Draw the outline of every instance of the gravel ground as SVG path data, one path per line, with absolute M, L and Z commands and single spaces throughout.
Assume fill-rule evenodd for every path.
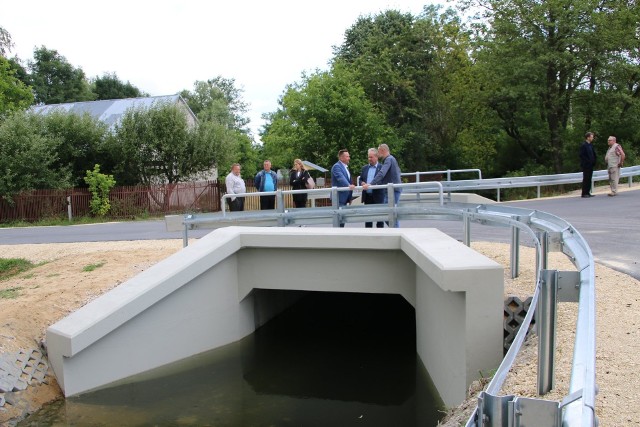
M 37 348 L 47 327 L 86 303 L 183 247 L 182 240 L 26 245 L 0 245 L 0 258 L 25 258 L 43 265 L 9 280 L 0 281 L 0 292 L 14 289 L 15 298 L 0 298 L 0 353 L 14 352 L 20 349 Z M 602 426 L 640 425 L 636 392 L 640 387 L 640 323 L 638 311 L 640 300 L 640 283 L 632 278 L 603 266 L 596 265 L 597 317 L 597 382 L 600 390 L 596 402 L 596 413 Z M 505 244 L 475 242 L 473 248 L 505 266 L 505 296 L 518 296 L 523 300 L 532 294 L 534 283 L 534 250 L 529 248 L 521 248 L 520 277 L 511 281 L 509 267 L 509 246 Z M 573 333 L 576 315 L 576 303 L 561 303 L 559 309 L 560 328 L 557 332 L 556 388 L 543 398 L 551 400 L 560 400 L 567 394 L 572 355 Z M 520 396 L 536 397 L 536 384 L 537 344 L 535 337 L 526 343 L 502 390 L 504 394 L 516 394 Z M 46 403 L 62 396 L 54 380 L 49 383 L 30 387 L 20 394 L 31 403 L 23 408 L 3 408 L 0 412 L 0 425 L 4 425 L 37 409 Z M 464 425 L 476 402 L 477 394 L 487 382 L 482 380 L 471 387 L 468 401 L 451 411 L 445 426 Z M 551 253 L 549 257 L 549 268 L 561 270 L 573 270 L 573 266 L 564 255 Z

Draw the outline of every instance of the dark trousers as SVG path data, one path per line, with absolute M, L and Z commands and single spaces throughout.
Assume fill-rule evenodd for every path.
M 243 211 L 244 209 L 244 198 L 240 197 L 237 197 L 233 200 L 228 199 L 230 200 L 228 202 L 230 211 Z
M 590 195 L 591 189 L 593 172 L 593 168 L 583 168 L 582 194 L 580 195 L 585 196 L 586 196 Z
M 271 195 L 269 196 L 260 196 L 260 206 L 261 210 L 264 210 L 275 209 L 275 195 Z
M 376 202 L 373 195 L 370 194 L 365 191 L 363 191 L 362 197 L 364 205 L 374 204 L 378 204 L 382 202 Z M 380 222 L 376 222 L 376 228 L 384 228 L 384 222 L 382 221 L 378 221 Z M 373 228 L 373 223 L 371 222 L 365 222 L 365 228 Z

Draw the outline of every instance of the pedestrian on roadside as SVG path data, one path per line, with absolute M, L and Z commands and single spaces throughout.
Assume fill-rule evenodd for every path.
M 374 148 L 371 148 L 367 150 L 368 164 L 363 167 L 361 171 L 359 185 L 361 186 L 373 180 L 377 172 L 379 172 L 382 166 L 378 161 L 378 150 Z M 372 204 L 379 204 L 384 203 L 385 189 L 369 189 L 362 191 L 362 200 L 365 205 Z M 376 228 L 384 228 L 384 222 L 379 220 L 376 224 Z M 373 228 L 373 222 L 365 222 L 365 228 Z
M 227 194 L 237 194 L 246 193 L 245 181 L 240 177 L 241 167 L 239 163 L 234 163 L 231 168 L 230 172 L 225 179 Z M 230 197 L 228 201 L 230 211 L 244 211 L 244 197 Z
M 618 144 L 615 136 L 608 136 L 608 145 L 609 147 L 605 156 L 605 163 L 607 166 L 610 188 L 610 192 L 607 196 L 616 196 L 618 191 L 618 185 L 620 174 L 620 170 L 623 165 L 625 158 L 625 154 L 620 144 Z
M 596 163 L 596 154 L 592 142 L 594 138 L 594 134 L 591 132 L 585 132 L 585 141 L 581 144 L 579 152 L 580 164 L 583 174 L 581 198 L 586 198 L 595 197 L 591 193 L 593 171 Z
M 290 171 L 289 182 L 293 190 L 299 190 L 306 189 L 307 182 L 310 178 L 309 172 L 305 170 L 303 163 L 300 159 L 295 159 L 292 170 Z M 292 195 L 295 208 L 305 208 L 306 206 L 308 195 L 305 193 L 298 193 Z
M 256 174 L 254 181 L 255 186 L 258 192 L 270 192 L 277 191 L 277 185 L 278 181 L 277 174 L 271 170 L 271 161 L 267 159 L 263 163 L 263 170 L 262 170 Z M 261 210 L 275 209 L 275 195 L 260 195 L 260 206 Z

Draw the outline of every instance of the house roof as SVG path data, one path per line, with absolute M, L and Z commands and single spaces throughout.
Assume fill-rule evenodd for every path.
M 48 114 L 54 111 L 60 111 L 78 114 L 82 114 L 87 113 L 101 121 L 112 127 L 119 123 L 122 117 L 127 110 L 133 108 L 149 108 L 158 103 L 182 103 L 195 122 L 196 117 L 184 100 L 179 94 L 173 95 L 108 100 L 90 101 L 32 106 L 30 111 L 40 114 Z

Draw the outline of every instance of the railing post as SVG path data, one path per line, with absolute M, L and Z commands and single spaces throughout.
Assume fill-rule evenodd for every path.
M 67 196 L 67 204 L 68 218 L 71 223 L 72 220 L 72 209 L 71 200 L 71 196 Z
M 540 231 L 536 233 L 540 244 L 540 249 L 541 259 L 536 261 L 538 265 L 536 265 L 536 271 L 544 270 L 547 269 L 548 263 L 549 241 L 549 235 L 547 231 Z
M 511 247 L 511 278 L 513 279 L 519 277 L 519 236 L 519 228 L 515 226 L 512 226 Z M 515 219 L 519 221 L 519 216 Z
M 284 209 L 285 205 L 284 200 L 284 195 L 282 191 L 283 190 L 277 190 L 276 193 L 276 211 L 280 213 L 284 213 Z M 285 220 L 284 216 L 280 216 L 278 219 L 278 226 L 280 227 L 284 227 L 285 225 Z
M 337 187 L 331 187 L 331 197 L 332 207 L 334 211 L 332 223 L 333 223 L 333 227 L 339 227 L 340 225 L 340 219 L 338 201 L 338 194 Z
M 500 202 L 500 188 L 497 188 L 497 202 Z
M 537 197 L 539 200 L 540 196 L 540 191 L 541 187 L 539 184 L 537 187 Z
M 536 310 L 536 323 L 538 331 L 538 395 L 544 395 L 554 388 L 554 380 L 555 362 L 554 364 L 557 312 L 557 284 L 558 276 L 556 270 L 543 270 L 540 278 L 541 282 L 540 296 Z
M 470 217 L 468 212 L 464 212 L 463 215 L 463 242 L 466 246 L 470 247 L 471 239 L 471 224 Z
M 388 183 L 387 186 L 387 190 L 388 206 L 391 208 L 395 207 L 394 187 L 392 183 Z M 397 212 L 396 214 L 395 209 L 391 209 L 389 213 L 389 227 L 395 227 L 397 216 Z

